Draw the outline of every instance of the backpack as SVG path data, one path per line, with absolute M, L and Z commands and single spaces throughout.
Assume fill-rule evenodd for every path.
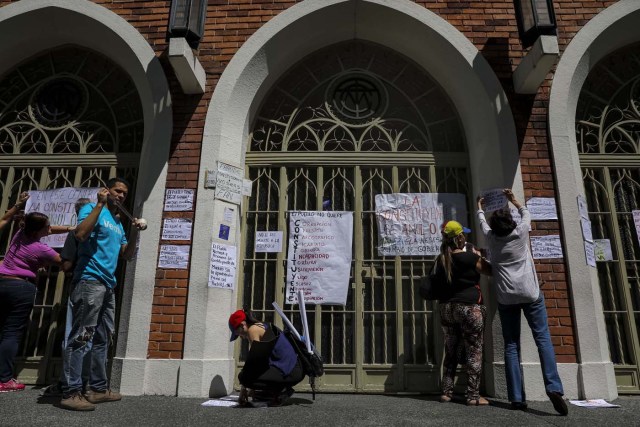
M 316 390 L 315 385 L 315 379 L 322 376 L 324 373 L 323 359 L 316 349 L 312 345 L 312 353 L 308 353 L 306 345 L 304 341 L 298 339 L 294 333 L 287 328 L 283 332 L 283 333 L 294 349 L 297 355 L 304 373 L 309 379 L 309 383 L 311 387 L 312 391 L 313 400 L 315 400 L 315 394 Z
M 429 273 L 421 278 L 420 282 L 419 291 L 420 296 L 426 300 L 432 301 L 434 300 L 438 300 L 444 297 L 446 292 L 446 279 L 443 268 L 438 268 L 439 260 L 439 256 L 435 261 Z

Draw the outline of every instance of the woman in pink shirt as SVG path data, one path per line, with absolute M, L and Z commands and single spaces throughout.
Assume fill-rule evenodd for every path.
M 13 378 L 14 359 L 18 351 L 19 344 L 28 322 L 29 315 L 33 307 L 36 293 L 35 279 L 37 270 L 41 267 L 52 264 L 61 264 L 61 259 L 59 254 L 45 244 L 40 242 L 41 238 L 51 233 L 51 228 L 48 217 L 41 213 L 33 212 L 26 215 L 21 229 L 14 236 L 0 268 L 0 324 L 2 328 L 0 335 L 0 392 L 20 391 L 25 388 L 24 384 L 19 383 Z M 20 210 L 19 206 L 12 208 L 13 212 L 12 217 Z M 25 205 L 26 199 L 21 195 L 19 204 Z

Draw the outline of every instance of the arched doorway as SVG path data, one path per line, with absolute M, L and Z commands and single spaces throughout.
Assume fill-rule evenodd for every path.
M 290 69 L 271 90 L 259 110 L 253 125 L 245 161 L 248 176 L 254 183 L 253 195 L 243 211 L 243 267 L 241 275 L 240 303 L 266 319 L 273 319 L 272 300 L 284 306 L 286 247 L 279 253 L 254 253 L 254 232 L 282 230 L 287 236 L 288 212 L 298 210 L 354 211 L 354 245 L 349 294 L 346 306 L 318 306 L 308 313 L 314 341 L 323 355 L 327 371 L 321 382 L 323 390 L 346 391 L 437 391 L 439 386 L 439 356 L 442 349 L 433 306 L 417 296 L 417 280 L 428 271 L 433 257 L 384 257 L 378 255 L 374 198 L 376 194 L 404 192 L 426 193 L 433 192 L 471 194 L 464 132 L 456 110 L 444 91 L 423 69 L 394 51 L 373 43 L 351 41 L 321 49 Z
M 51 189 L 65 187 L 101 187 L 112 176 L 122 176 L 131 182 L 129 204 L 135 197 L 135 186 L 144 132 L 143 111 L 137 89 L 125 71 L 106 57 L 93 51 L 75 46 L 64 46 L 45 52 L 18 65 L 0 79 L 0 187 L 2 195 L 0 209 L 7 209 L 22 191 Z M 38 277 L 38 294 L 30 325 L 19 354 L 17 369 L 22 381 L 44 383 L 58 376 L 60 364 L 60 347 L 65 322 L 67 286 L 69 279 L 55 269 L 51 269 Z M 15 230 L 10 228 L 0 236 L 0 253 L 4 254 Z
M 600 61 L 590 72 L 580 92 L 575 121 L 576 141 L 592 227 L 593 237 L 600 246 L 610 246 L 611 258 L 605 255 L 596 263 L 611 359 L 615 366 L 619 391 L 639 392 L 638 381 L 640 377 L 640 261 L 640 231 L 634 223 L 634 215 L 640 221 L 640 89 L 640 45 L 636 44 L 612 53 Z

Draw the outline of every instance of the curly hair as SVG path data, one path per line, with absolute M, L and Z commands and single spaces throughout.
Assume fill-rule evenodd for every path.
M 509 209 L 501 209 L 494 212 L 489 221 L 489 224 L 494 234 L 499 237 L 503 237 L 508 235 L 515 229 L 517 225 L 513 218 L 511 213 Z

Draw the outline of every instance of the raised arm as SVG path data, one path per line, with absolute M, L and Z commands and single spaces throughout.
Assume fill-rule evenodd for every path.
M 106 188 L 102 188 L 98 193 L 97 197 L 98 199 L 96 205 L 89 214 L 89 215 L 76 226 L 75 233 L 76 238 L 80 241 L 85 241 L 91 234 L 97 222 L 102 209 L 107 203 L 107 199 L 110 191 Z
M 26 204 L 26 202 L 29 198 L 29 194 L 26 192 L 22 192 L 19 197 L 17 203 L 6 212 L 0 220 L 0 231 L 8 224 L 12 221 L 15 215 L 23 209 Z
M 530 214 L 526 206 L 520 203 L 515 197 L 511 189 L 504 189 L 503 192 L 507 198 L 509 202 L 513 204 L 518 210 L 521 216 L 522 220 L 520 225 L 525 227 L 528 231 L 531 221 Z
M 484 203 L 484 199 L 480 194 L 477 198 L 477 214 L 481 227 L 483 233 L 486 237 L 491 230 L 491 229 L 486 220 L 486 219 L 483 208 Z

